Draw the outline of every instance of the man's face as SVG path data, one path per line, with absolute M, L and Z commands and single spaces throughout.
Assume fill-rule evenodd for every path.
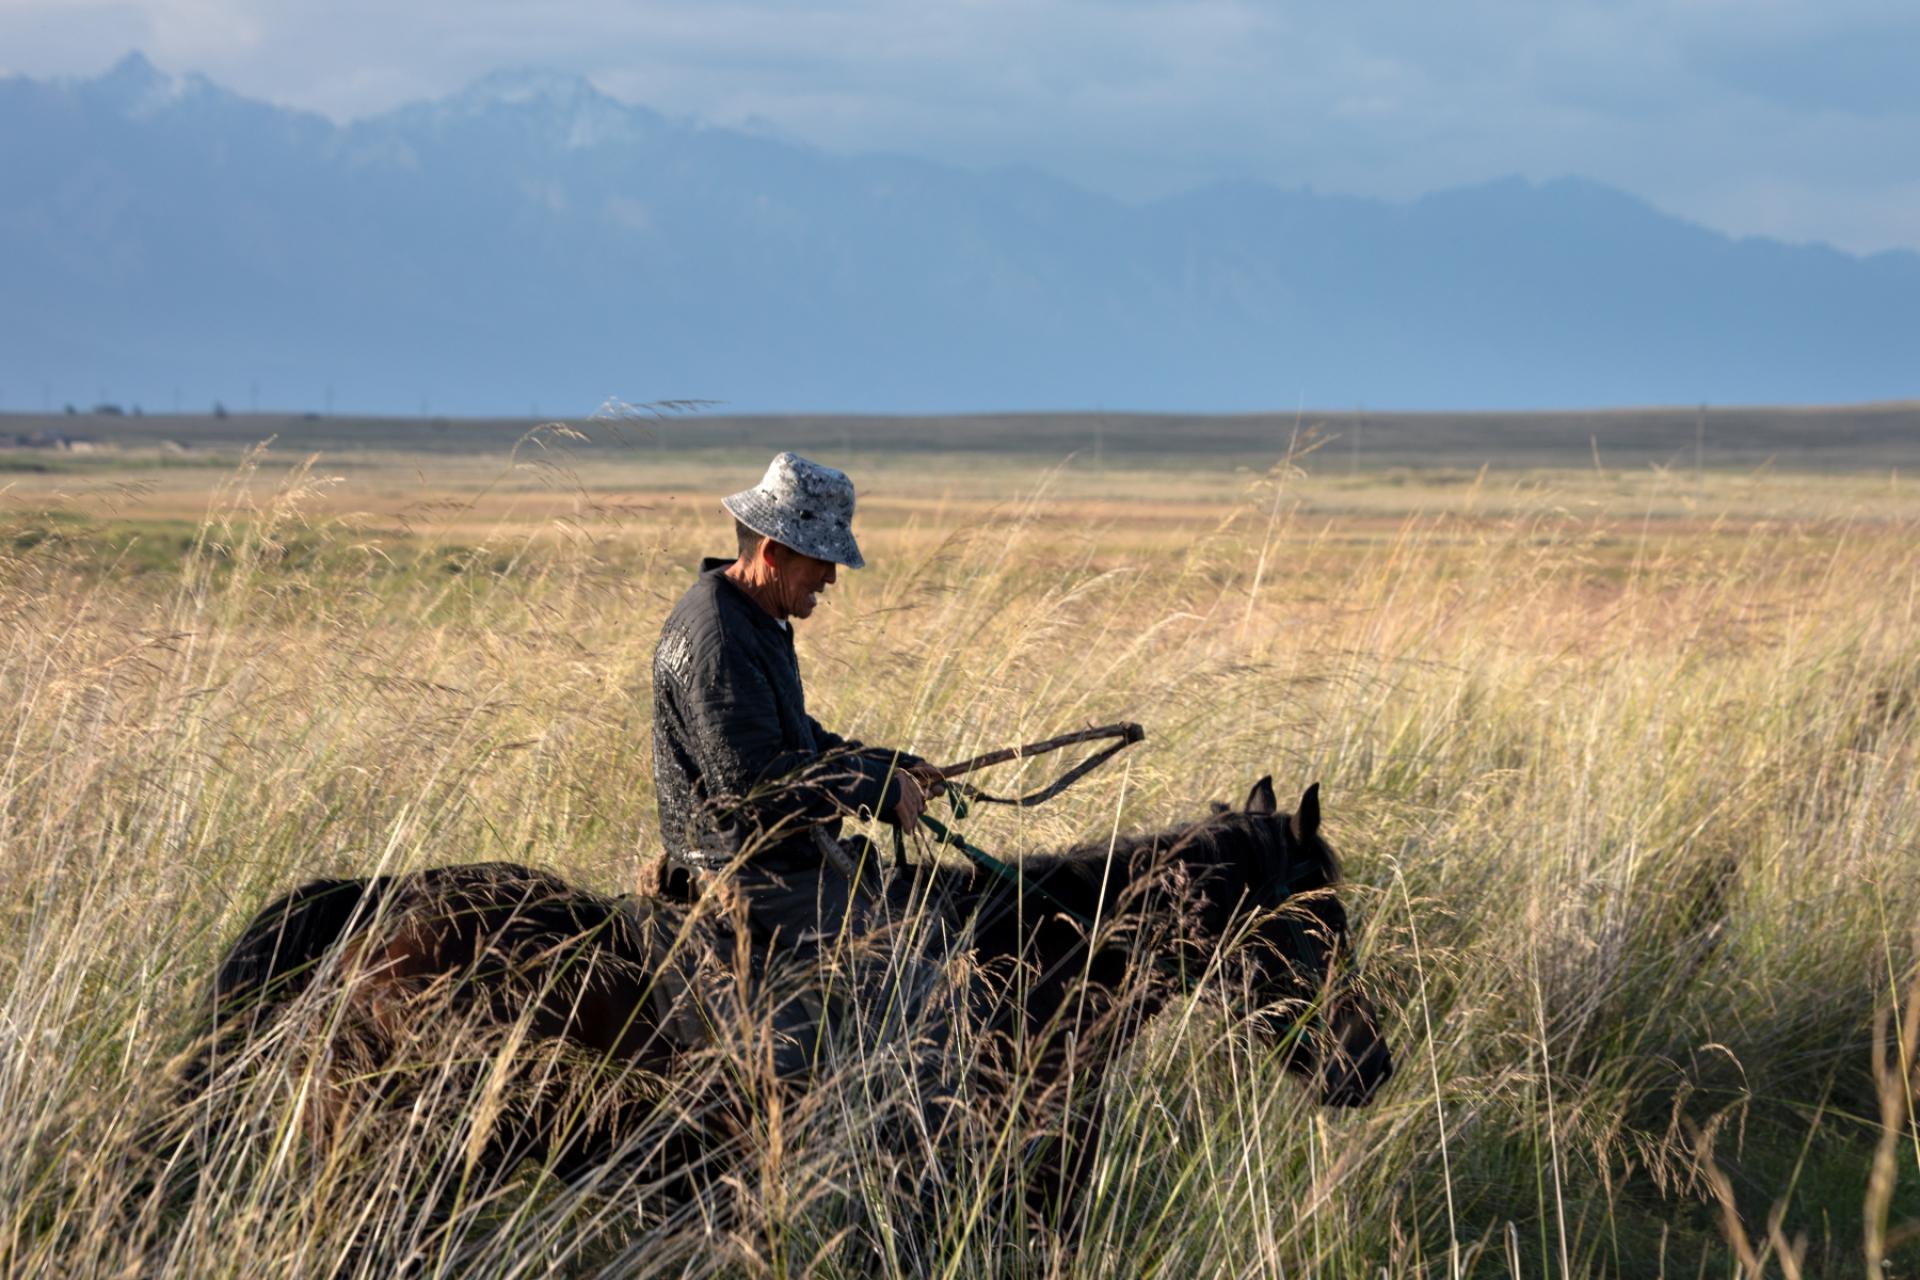
M 819 593 L 837 580 L 837 566 L 834 562 L 811 557 L 774 542 L 771 546 L 774 568 L 772 587 L 776 602 L 786 617 L 802 619 L 809 617 L 818 603 Z

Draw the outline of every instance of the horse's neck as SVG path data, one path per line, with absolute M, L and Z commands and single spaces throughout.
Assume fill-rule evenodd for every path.
M 1084 885 L 1082 908 L 1090 915 L 1111 919 L 1123 915 L 1134 916 L 1149 936 L 1163 939 L 1161 945 L 1170 946 L 1194 941 L 1187 931 L 1197 929 L 1204 935 L 1218 922 L 1213 919 L 1238 893 L 1235 862 L 1222 847 L 1222 828 L 1205 822 L 1131 840 L 1116 847 L 1100 872 L 1085 866 L 1067 880 Z M 1097 865 L 1102 861 L 1097 853 L 1087 860 Z
M 1233 867 L 1211 830 L 1194 826 L 1132 839 L 1114 847 L 1110 858 L 1099 851 L 1063 859 L 1045 869 L 1027 895 L 1040 916 L 1065 912 L 1078 917 L 1078 929 L 1092 932 L 1096 940 L 1092 955 L 1076 943 L 1071 954 L 1037 958 L 1071 968 L 1076 980 L 1056 986 L 1060 999 L 1081 1002 L 1094 1017 L 1125 1009 L 1119 1025 L 1135 1030 L 1180 987 L 1196 963 L 1203 964 L 1239 894 L 1231 881 Z

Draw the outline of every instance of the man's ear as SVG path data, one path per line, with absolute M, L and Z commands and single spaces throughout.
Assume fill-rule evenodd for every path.
M 1298 808 L 1290 818 L 1290 830 L 1296 841 L 1304 842 L 1311 839 L 1316 835 L 1320 825 L 1320 810 L 1318 798 L 1318 782 L 1309 786 L 1301 798 Z
M 1277 812 L 1277 802 L 1271 778 L 1270 774 L 1261 778 L 1252 788 L 1243 807 L 1247 813 L 1272 815 Z
M 787 571 L 787 566 L 795 553 L 791 548 L 776 542 L 772 537 L 761 537 L 760 545 L 753 555 L 762 573 L 771 578 L 777 578 Z

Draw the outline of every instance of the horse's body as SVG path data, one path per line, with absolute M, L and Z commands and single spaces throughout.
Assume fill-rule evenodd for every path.
M 968 921 L 967 946 L 975 966 L 976 1076 L 1027 1074 L 1025 1131 L 1047 1136 L 1032 1162 L 1034 1193 L 1058 1212 L 1070 1204 L 1098 1143 L 1098 1105 L 1065 1108 L 1056 1095 L 1097 1099 L 1099 1079 L 1114 1056 L 1169 997 L 1204 982 L 1260 1028 L 1287 1035 L 1289 1067 L 1312 1078 L 1329 1105 L 1366 1103 L 1392 1070 L 1371 1008 L 1335 981 L 1349 944 L 1332 852 L 1319 837 L 1317 794 L 1311 788 L 1293 816 L 1277 812 L 1269 780 L 1261 780 L 1244 808 L 1166 832 L 1024 861 L 1017 879 L 969 869 L 922 870 L 950 918 Z M 418 1036 L 426 1003 L 469 1026 L 517 1029 L 515 1044 L 561 1050 L 603 1085 L 609 1101 L 537 1093 L 491 1141 L 495 1162 L 541 1157 L 564 1173 L 629 1151 L 622 1129 L 668 1105 L 680 1064 L 713 1042 L 696 1018 L 741 1005 L 701 997 L 703 985 L 728 967 L 710 964 L 704 980 L 690 958 L 699 930 L 681 928 L 691 909 L 588 895 L 547 874 L 507 864 L 478 864 L 361 881 L 319 881 L 296 890 L 261 911 L 226 957 L 217 976 L 211 1046 L 190 1077 L 197 1084 L 311 988 L 339 983 L 344 1008 L 332 1022 L 353 1032 L 361 1075 L 378 1078 L 382 1062 Z M 668 1165 L 711 1153 L 710 1133 L 687 1133 L 679 1142 L 649 1147 L 651 1158 Z M 1005 1096 L 990 1077 L 982 1094 Z
M 321 1088 L 307 1110 L 308 1129 L 323 1142 L 351 1120 L 369 1082 L 388 1095 L 405 1092 L 410 1076 L 390 1065 L 430 1066 L 433 1053 L 457 1053 L 487 1069 L 503 1035 L 551 1060 L 519 1075 L 539 1082 L 522 1089 L 502 1109 L 477 1153 L 497 1168 L 528 1158 L 548 1160 L 564 1175 L 623 1150 L 623 1132 L 637 1116 L 659 1112 L 676 1056 L 698 1034 L 685 1024 L 688 971 L 673 947 L 677 921 L 648 903 L 586 894 L 553 875 L 510 863 L 483 863 L 432 868 L 407 875 L 309 882 L 261 910 L 226 955 L 214 980 L 214 1023 L 185 1075 L 189 1093 L 198 1093 L 261 1037 L 304 1001 L 317 1018 L 295 1032 L 321 1031 Z M 700 1136 L 683 1131 L 657 1151 L 667 1161 L 689 1160 Z M 577 1086 L 584 1076 L 593 1082 L 585 1096 Z

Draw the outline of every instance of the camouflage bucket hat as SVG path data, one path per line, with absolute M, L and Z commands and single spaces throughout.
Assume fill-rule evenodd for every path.
M 723 507 L 752 530 L 805 555 L 858 569 L 865 564 L 850 527 L 855 505 L 854 485 L 846 474 L 785 451 L 773 459 L 759 485 L 724 498 Z

